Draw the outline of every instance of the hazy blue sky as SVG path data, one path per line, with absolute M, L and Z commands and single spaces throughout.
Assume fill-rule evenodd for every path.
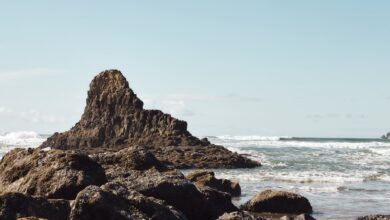
M 390 1 L 308 1 L 231 1 L 227 0 L 203 1 L 64 1 L 38 1 L 2 1 L 0 8 L 0 132 L 30 130 L 46 133 L 66 130 L 78 121 L 83 110 L 89 83 L 96 74 L 104 69 L 117 68 L 123 72 L 132 87 L 148 108 L 159 108 L 189 122 L 189 128 L 195 135 L 257 135 L 378 137 L 390 128 Z

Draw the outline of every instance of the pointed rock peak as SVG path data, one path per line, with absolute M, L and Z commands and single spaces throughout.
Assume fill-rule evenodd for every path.
M 83 151 L 94 152 L 119 149 L 130 146 L 142 145 L 155 153 L 157 158 L 171 165 L 182 168 L 194 167 L 205 168 L 220 167 L 218 168 L 247 167 L 253 167 L 260 164 L 219 146 L 213 145 L 206 139 L 201 140 L 191 135 L 187 128 L 187 122 L 175 118 L 158 110 L 147 110 L 143 109 L 143 103 L 130 88 L 126 79 L 119 70 L 107 70 L 98 74 L 91 83 L 86 105 L 85 110 L 80 120 L 68 131 L 61 133 L 56 133 L 45 141 L 40 147 L 66 150 L 73 149 L 79 149 Z
M 96 92 L 96 95 L 97 94 L 102 91 L 109 90 L 113 92 L 116 90 L 129 88 L 129 85 L 126 79 L 120 71 L 115 69 L 110 69 L 112 70 L 106 70 L 98 74 L 93 80 L 90 85 L 90 92 Z
M 121 108 L 123 114 L 123 111 L 128 111 L 133 109 L 137 109 L 141 110 L 143 107 L 143 103 L 130 88 L 127 80 L 119 70 L 111 69 L 113 70 L 107 70 L 100 73 L 94 78 L 90 85 L 90 88 L 88 92 L 87 104 L 83 118 L 89 117 L 91 112 L 107 111 L 111 112 L 116 109 Z

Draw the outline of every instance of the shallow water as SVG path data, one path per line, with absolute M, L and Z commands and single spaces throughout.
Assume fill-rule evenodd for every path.
M 303 139 L 253 136 L 220 136 L 216 137 L 208 137 L 212 143 L 223 145 L 233 151 L 249 155 L 252 159 L 260 161 L 264 166 L 253 169 L 214 170 L 218 178 L 238 179 L 242 188 L 242 197 L 234 199 L 234 203 L 239 205 L 250 199 L 255 193 L 269 188 L 286 190 L 299 193 L 308 198 L 312 204 L 315 211 L 313 215 L 318 219 L 354 219 L 358 216 L 370 214 L 390 214 L 390 142 L 377 139 Z M 34 132 L 16 132 L 0 135 L 0 157 L 10 150 L 16 147 L 26 148 L 39 146 L 49 135 L 40 135 Z

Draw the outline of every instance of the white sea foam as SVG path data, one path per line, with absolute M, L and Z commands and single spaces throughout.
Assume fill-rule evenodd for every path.
M 0 135 L 0 144 L 3 146 L 1 147 L 6 146 L 11 147 L 9 146 L 28 147 L 36 147 L 42 143 L 45 139 L 37 133 L 32 131 L 20 131 L 18 132 L 13 132 L 7 133 L 3 135 Z
M 214 138 L 210 138 L 212 142 L 217 144 L 224 145 L 232 147 L 244 148 L 248 148 L 260 146 L 279 147 L 290 147 L 303 148 L 307 147 L 314 148 L 336 148 L 359 149 L 366 149 L 374 147 L 388 147 L 390 153 L 390 142 L 378 141 L 353 141 L 343 140 L 323 141 L 301 140 L 297 140 L 286 137 L 277 137 L 255 136 L 217 136 Z

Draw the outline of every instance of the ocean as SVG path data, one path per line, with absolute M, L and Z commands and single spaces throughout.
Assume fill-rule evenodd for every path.
M 390 214 L 390 141 L 378 139 L 348 139 L 314 138 L 265 137 L 259 136 L 212 136 L 207 137 L 212 143 L 222 145 L 233 151 L 246 155 L 253 159 L 261 162 L 263 166 L 253 169 L 213 170 L 218 178 L 225 178 L 239 180 L 243 195 L 239 198 L 234 198 L 234 203 L 239 205 L 247 201 L 257 192 L 267 189 L 277 189 L 290 191 L 298 193 L 308 198 L 314 209 L 313 216 L 318 219 L 354 219 L 358 216 L 370 214 Z M 0 135 L 0 157 L 12 149 L 18 147 L 26 148 L 39 146 L 49 135 L 41 135 L 34 132 L 14 132 Z

